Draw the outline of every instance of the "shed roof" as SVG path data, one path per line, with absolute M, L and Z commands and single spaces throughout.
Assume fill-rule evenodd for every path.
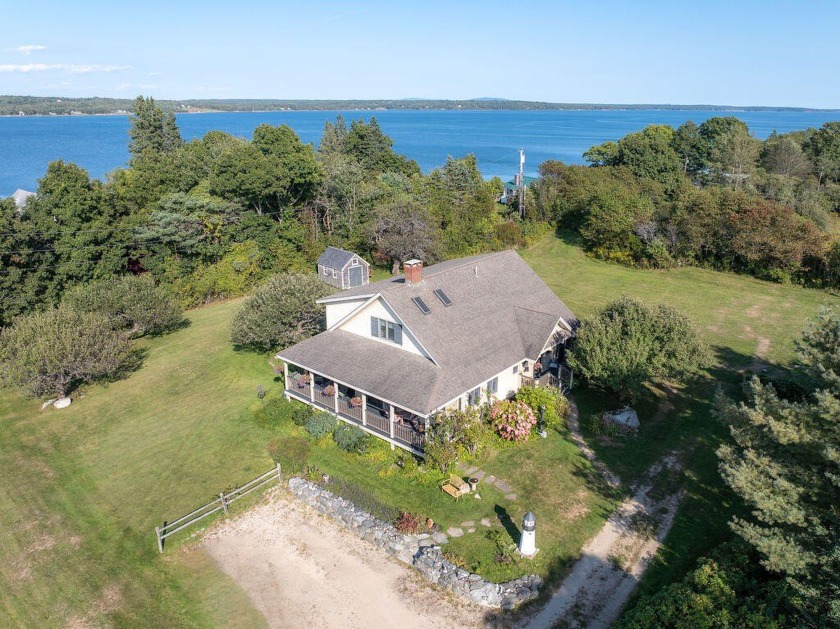
M 317 264 L 331 268 L 340 269 L 344 267 L 357 254 L 336 247 L 328 246 L 318 259 Z

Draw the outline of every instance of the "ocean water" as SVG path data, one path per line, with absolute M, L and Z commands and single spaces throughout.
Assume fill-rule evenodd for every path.
M 594 144 L 619 138 L 653 123 L 677 126 L 690 118 L 698 124 L 715 115 L 734 115 L 745 121 L 756 137 L 764 139 L 774 130 L 782 132 L 821 126 L 825 121 L 840 120 L 840 112 L 745 111 L 724 113 L 707 110 L 612 110 L 596 111 L 340 111 L 347 121 L 375 116 L 384 132 L 393 138 L 395 150 L 416 160 L 425 173 L 442 164 L 448 156 L 459 157 L 472 152 L 476 157 L 484 177 L 500 176 L 507 181 L 518 170 L 518 149 L 524 147 L 526 154 L 526 174 L 536 175 L 539 164 L 550 158 L 570 163 L 582 163 L 582 153 Z M 0 117 L 0 197 L 9 195 L 17 188 L 35 190 L 50 161 L 61 159 L 79 164 L 95 178 L 104 178 L 111 170 L 126 165 L 129 121 L 127 116 L 57 116 L 53 117 Z M 292 112 L 179 114 L 177 119 L 183 136 L 187 140 L 200 137 L 210 130 L 220 130 L 249 139 L 259 124 L 289 125 L 307 142 L 317 143 L 326 120 L 333 120 L 339 111 L 296 111 Z

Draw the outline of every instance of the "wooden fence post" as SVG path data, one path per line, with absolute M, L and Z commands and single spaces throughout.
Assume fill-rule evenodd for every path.
M 228 507 L 227 503 L 225 499 L 224 492 L 220 492 L 219 497 L 220 495 L 221 502 L 225 515 L 229 515 Z
M 159 551 L 161 553 L 163 553 L 163 545 L 160 530 L 160 528 L 156 526 L 155 529 L 157 540 Z

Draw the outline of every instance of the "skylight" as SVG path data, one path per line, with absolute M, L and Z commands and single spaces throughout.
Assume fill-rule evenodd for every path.
M 424 315 L 430 314 L 431 310 L 422 298 L 418 297 L 411 298 Z
M 452 302 L 442 289 L 435 289 L 433 292 L 443 304 L 445 306 L 451 306 Z

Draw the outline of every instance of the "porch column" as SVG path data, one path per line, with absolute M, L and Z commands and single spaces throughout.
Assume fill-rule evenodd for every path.
M 389 404 L 390 414 L 389 412 L 390 426 L 390 437 L 393 441 L 394 438 L 395 430 L 394 426 L 395 424 L 395 413 L 393 404 Z M 391 445 L 391 449 L 393 450 L 396 448 L 392 442 Z
M 310 377 L 310 400 L 314 402 L 314 373 L 310 371 L 309 373 Z
M 288 364 L 284 362 L 283 365 L 284 388 L 284 389 L 288 389 L 289 387 Z
M 361 417 L 362 425 L 366 427 L 366 411 L 367 399 L 366 394 L 362 393 L 361 397 L 362 401 L 361 406 Z
M 337 416 L 339 412 L 339 391 L 337 383 L 333 382 L 334 394 L 334 409 Z

